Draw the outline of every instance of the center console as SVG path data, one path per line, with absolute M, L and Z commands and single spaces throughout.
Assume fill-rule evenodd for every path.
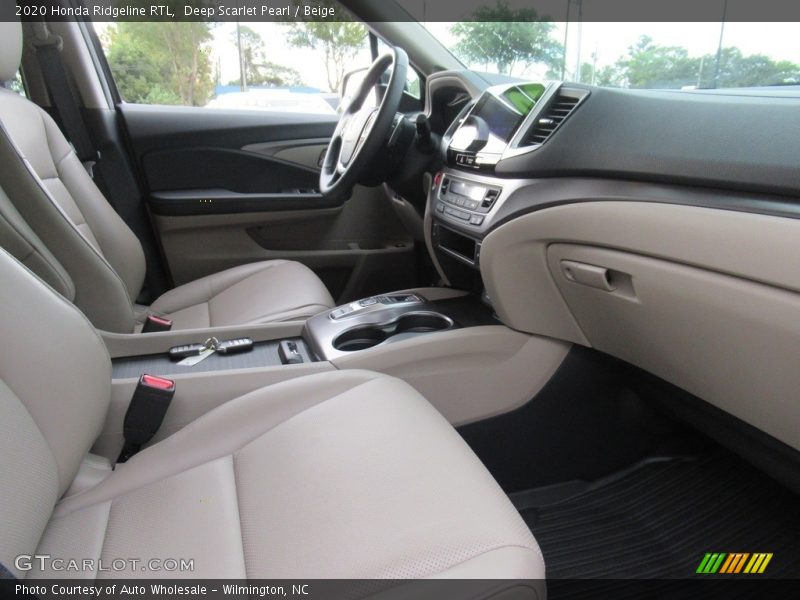
M 458 328 L 463 325 L 460 318 L 454 318 L 456 312 L 463 314 L 469 301 L 463 298 L 456 302 L 450 301 L 431 302 L 417 293 L 398 292 L 365 298 L 320 314 L 308 320 L 303 331 L 303 336 L 317 355 L 325 360 L 333 360 L 359 351 L 408 339 L 435 332 Z M 487 308 L 474 306 L 470 321 L 480 320 L 491 322 L 491 313 Z
M 153 442 L 163 439 L 203 415 L 233 399 L 294 378 L 346 369 L 366 369 L 399 377 L 414 387 L 454 425 L 469 422 L 507 411 L 530 399 L 563 359 L 567 345 L 554 340 L 529 336 L 502 326 L 491 309 L 476 295 L 448 288 L 422 288 L 367 297 L 332 309 L 301 322 L 276 323 L 132 335 L 101 333 L 112 356 L 113 375 L 110 407 L 105 424 L 92 452 L 114 460 L 123 445 L 122 423 L 141 374 L 163 376 L 175 382 L 175 395 Z M 199 362 L 185 365 L 170 359 L 169 349 L 180 345 L 201 343 L 212 336 L 221 341 L 248 337 L 253 343 L 249 351 L 231 354 L 212 353 Z M 494 393 L 497 380 L 505 381 L 504 395 Z
M 518 189 L 532 184 L 530 179 L 514 179 L 505 174 L 504 165 L 515 158 L 538 149 L 589 93 L 586 89 L 566 88 L 559 83 L 539 83 L 529 82 L 489 87 L 474 102 L 467 104 L 443 136 L 441 149 L 445 166 L 434 178 L 428 201 L 429 227 L 428 240 L 443 277 L 456 287 L 479 290 L 482 286 L 478 274 L 482 240 L 503 218 L 505 205 Z
M 293 369 L 313 372 L 331 369 L 331 362 L 380 346 L 384 346 L 424 335 L 478 325 L 498 324 L 491 309 L 475 297 L 459 291 L 442 288 L 425 288 L 371 296 L 345 304 L 311 317 L 307 321 L 153 333 L 144 335 L 125 335 L 102 332 L 112 356 L 112 379 L 116 381 L 133 381 L 144 373 L 173 378 L 234 376 L 241 370 L 280 374 L 279 379 L 290 377 Z M 205 351 L 211 347 L 218 348 L 228 339 L 247 340 L 246 348 L 240 352 Z M 172 354 L 188 346 L 196 348 L 192 355 Z
M 511 84 L 490 89 L 463 110 L 441 140 L 446 165 L 433 179 L 426 212 L 426 240 L 436 263 L 449 287 L 426 288 L 375 295 L 333 308 L 302 322 L 275 323 L 130 335 L 100 332 L 112 358 L 112 396 L 106 424 L 92 452 L 109 458 L 118 456 L 123 439 L 121 425 L 141 373 L 167 377 L 175 381 L 175 396 L 154 440 L 159 440 L 232 399 L 293 378 L 345 369 L 366 369 L 400 377 L 419 391 L 455 426 L 510 411 L 531 399 L 560 365 L 570 346 L 563 341 L 520 333 L 501 325 L 486 298 L 477 293 L 483 290 L 479 272 L 483 239 L 506 215 L 504 205 L 509 207 L 536 181 L 503 177 L 503 161 L 535 149 L 544 142 L 532 136 L 532 128 L 559 127 L 548 121 L 569 94 L 574 108 L 589 92 L 553 84 Z M 174 360 L 185 346 L 204 346 L 208 352 L 200 361 L 184 363 Z M 227 340 L 247 340 L 245 353 L 219 353 Z M 504 381 L 504 394 L 496 394 L 496 381 Z
M 317 315 L 308 320 L 302 334 L 316 355 L 325 360 L 334 360 L 356 352 L 409 339 L 436 332 L 451 330 L 468 325 L 496 323 L 489 309 L 473 298 L 466 296 L 432 301 L 415 292 L 400 292 L 369 297 Z

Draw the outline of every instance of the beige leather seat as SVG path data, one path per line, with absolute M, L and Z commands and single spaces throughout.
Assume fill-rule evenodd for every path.
M 485 468 L 447 421 L 422 397 L 401 380 L 366 371 L 344 371 L 295 379 L 232 400 L 112 470 L 88 466 L 86 455 L 104 423 L 110 395 L 110 361 L 102 341 L 83 315 L 4 251 L 0 251 L 0 325 L 5 335 L 0 351 L 0 562 L 18 578 L 61 577 L 380 578 L 544 578 L 541 551 L 521 518 Z M 131 557 L 143 560 L 169 558 L 194 560 L 193 571 L 142 572 L 141 567 L 97 572 L 97 565 Z M 17 556 L 38 554 L 57 559 L 94 559 L 89 572 L 55 571 L 14 561 Z
M 57 287 L 85 313 L 98 329 L 129 334 L 136 329 L 145 311 L 133 306 L 144 281 L 145 261 L 140 242 L 102 195 L 53 120 L 35 104 L 7 89 L 0 89 L 0 183 L 22 217 L 60 264 L 30 264 L 45 279 L 55 271 L 65 271 L 70 279 Z M 310 269 L 297 262 L 276 260 L 250 264 L 209 276 L 174 289 L 155 301 L 149 311 L 172 318 L 176 329 L 198 328 L 304 319 L 333 306 L 334 302 L 325 286 Z M 19 66 L 22 44 L 22 31 L 19 23 L 1 22 L 0 27 L 0 81 L 12 80 Z

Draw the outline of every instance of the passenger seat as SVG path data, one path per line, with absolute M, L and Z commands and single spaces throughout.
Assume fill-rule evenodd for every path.
M 104 424 L 110 396 L 110 360 L 101 338 L 82 314 L 9 255 L 0 250 L 0 327 L 5 332 L 0 354 L 0 563 L 17 578 L 68 577 L 335 578 L 420 578 L 543 579 L 545 571 L 541 553 L 528 528 L 490 474 L 448 422 L 410 386 L 398 379 L 366 371 L 343 371 L 300 378 L 255 391 L 221 406 L 177 432 L 92 481 L 81 465 Z M 27 571 L 15 563 L 15 557 L 37 553 L 57 558 L 102 560 L 106 565 L 118 557 L 194 559 L 192 572 L 144 572 L 134 569 L 80 572 Z M 537 584 L 514 585 L 537 598 Z
M 56 271 L 67 271 L 74 289 L 74 302 L 99 329 L 120 333 L 139 331 L 146 311 L 134 305 L 143 285 L 145 270 L 144 254 L 139 240 L 109 204 L 86 171 L 53 119 L 42 109 L 18 94 L 0 87 L 0 161 L 3 165 L 0 183 L 20 214 L 59 264 L 47 264 L 35 272 L 44 278 Z M 192 329 L 305 319 L 334 306 L 334 301 L 322 281 L 306 266 L 298 262 L 283 260 L 270 260 L 243 265 L 208 276 L 173 289 L 157 299 L 149 308 L 149 312 L 172 319 L 174 329 Z M 22 29 L 19 22 L 0 22 L 0 82 L 11 80 L 19 68 L 22 49 Z

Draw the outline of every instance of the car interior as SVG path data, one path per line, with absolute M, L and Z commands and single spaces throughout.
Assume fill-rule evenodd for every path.
M 329 114 L 126 103 L 119 94 L 100 39 L 88 20 L 7 19 L 0 23 L 0 81 L 24 75 L 24 93 L 0 88 L 0 407 L 0 560 L 3 576 L 16 579 L 172 577 L 254 579 L 466 579 L 485 582 L 468 597 L 544 597 L 570 578 L 661 579 L 698 577 L 705 553 L 769 553 L 759 577 L 800 577 L 800 268 L 800 93 L 796 90 L 643 90 L 547 80 L 493 80 L 463 66 L 420 22 L 391 20 L 393 2 L 342 1 L 369 30 L 372 60 L 341 107 Z M 106 572 L 97 565 L 121 557 L 191 557 L 192 573 L 141 573 L 132 567 Z M 77 574 L 47 565 L 20 566 L 20 554 L 97 561 Z M 409 92 L 411 74 L 420 81 L 420 94 Z

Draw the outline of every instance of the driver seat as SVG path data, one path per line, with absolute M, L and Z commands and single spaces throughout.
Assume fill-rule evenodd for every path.
M 63 274 L 56 280 L 36 272 L 83 311 L 98 329 L 121 333 L 138 332 L 147 312 L 173 319 L 173 329 L 192 329 L 305 319 L 334 306 L 334 301 L 322 281 L 307 267 L 297 262 L 282 260 L 270 260 L 243 265 L 208 276 L 178 287 L 161 296 L 149 308 L 133 304 L 144 283 L 145 259 L 140 242 L 103 196 L 52 118 L 38 106 L 12 91 L 0 88 L 0 164 L 4 165 L 1 184 L 16 209 L 35 235 L 50 252 L 41 254 L 59 263 L 42 266 L 44 271 Z M 22 28 L 20 22 L 1 22 L 0 27 L 0 81 L 13 80 L 20 64 L 22 49 Z

